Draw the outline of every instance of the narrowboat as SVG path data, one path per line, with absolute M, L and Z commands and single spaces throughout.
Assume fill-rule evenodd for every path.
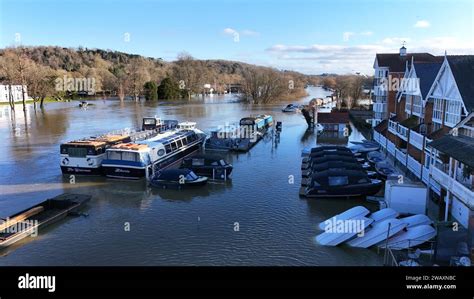
M 167 168 L 178 163 L 184 158 L 195 153 L 201 149 L 206 136 L 202 131 L 195 128 L 195 123 L 180 123 L 176 129 L 167 131 L 159 134 L 153 138 L 137 143 L 130 143 L 117 145 L 113 146 L 106 150 L 106 158 L 102 162 L 102 167 L 106 176 L 111 178 L 132 179 L 139 179 L 149 177 L 154 173 Z
M 326 170 L 314 174 L 311 181 L 307 187 L 303 187 L 300 191 L 300 195 L 310 198 L 332 198 L 337 197 L 342 198 L 366 196 L 376 194 L 382 186 L 382 180 L 370 179 L 365 172 L 353 170 Z
M 232 164 L 227 163 L 225 160 L 219 157 L 207 155 L 195 155 L 197 156 L 188 157 L 183 160 L 180 168 L 190 169 L 196 174 L 201 176 L 205 176 L 211 179 L 225 180 L 230 177 L 232 172 L 233 168 Z
M 108 135 L 97 137 L 93 137 L 86 139 L 67 142 L 60 145 L 60 166 L 63 174 L 86 175 L 102 175 L 102 162 L 106 155 L 106 149 L 117 144 L 131 141 L 130 135 Z
M 263 136 L 271 127 L 273 124 L 273 117 L 270 115 L 259 115 L 255 116 L 247 117 L 241 119 L 238 126 L 228 126 L 211 131 L 210 137 L 206 141 L 205 148 L 210 150 L 233 151 L 245 152 L 251 149 Z
M 73 194 L 63 194 L 44 201 L 29 208 L 14 214 L 4 219 L 0 219 L 0 249 L 11 245 L 29 236 L 33 236 L 37 233 L 39 229 L 62 219 L 71 214 L 75 214 L 91 199 L 91 195 Z
M 150 184 L 152 186 L 165 189 L 169 188 L 180 189 L 191 187 L 202 186 L 206 184 L 208 180 L 208 178 L 204 176 L 199 176 L 189 169 L 183 168 L 181 169 L 170 169 L 157 172 L 151 179 Z

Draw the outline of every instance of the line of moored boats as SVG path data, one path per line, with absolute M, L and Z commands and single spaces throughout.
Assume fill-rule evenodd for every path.
M 227 127 L 212 131 L 209 137 L 202 131 L 196 128 L 196 122 L 179 122 L 175 120 L 161 120 L 155 117 L 144 118 L 141 128 L 133 131 L 127 130 L 72 141 L 61 144 L 60 149 L 60 165 L 63 174 L 96 175 L 104 175 L 111 178 L 128 179 L 138 179 L 149 178 L 154 186 L 162 186 L 162 182 L 166 181 L 183 185 L 198 185 L 206 182 L 200 175 L 216 179 L 228 179 L 233 167 L 221 158 L 206 156 L 190 158 L 203 148 L 210 150 L 231 151 L 247 151 L 256 144 L 273 125 L 273 118 L 269 115 L 258 115 L 240 119 L 240 124 L 231 130 Z M 181 165 L 182 170 L 164 173 L 174 166 Z

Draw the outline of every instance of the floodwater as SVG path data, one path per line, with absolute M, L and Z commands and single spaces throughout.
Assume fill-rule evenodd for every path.
M 321 232 L 317 228 L 318 223 L 355 205 L 361 204 L 376 209 L 362 200 L 308 200 L 299 198 L 301 151 L 304 147 L 316 144 L 316 135 L 306 133 L 306 124 L 301 114 L 287 114 L 280 112 L 285 103 L 254 106 L 240 103 L 230 96 L 216 96 L 203 100 L 151 103 L 120 102 L 115 100 L 97 100 L 85 110 L 78 107 L 78 102 L 47 104 L 44 111 L 34 111 L 31 106 L 25 115 L 19 105 L 14 119 L 8 112 L 8 106 L 0 106 L 0 134 L 3 138 L 0 147 L 0 217 L 5 217 L 50 197 L 67 192 L 90 194 L 93 198 L 84 211 L 88 217 L 70 217 L 41 231 L 39 236 L 29 238 L 0 252 L 0 265 L 294 265 L 298 266 L 341 265 L 380 265 L 382 258 L 375 250 L 320 246 L 314 242 L 314 237 Z M 202 189 L 183 191 L 150 189 L 145 183 L 114 180 L 104 178 L 76 177 L 75 183 L 62 176 L 59 166 L 59 146 L 62 142 L 122 128 L 140 126 L 142 117 L 156 115 L 162 118 L 195 121 L 200 129 L 207 131 L 218 126 L 236 122 L 242 117 L 259 113 L 273 114 L 275 120 L 284 123 L 279 142 L 270 135 L 256 145 L 249 153 L 226 154 L 225 158 L 235 166 L 232 181 L 225 183 L 211 183 Z M 305 104 L 313 97 L 325 97 L 323 89 L 309 87 L 310 96 L 298 101 Z M 353 129 L 349 140 L 360 140 L 363 136 Z

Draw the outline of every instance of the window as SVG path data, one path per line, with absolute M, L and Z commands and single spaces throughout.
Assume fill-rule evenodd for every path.
M 171 150 L 174 151 L 178 148 L 178 144 L 177 146 L 176 142 L 172 141 L 174 142 L 169 143 L 171 144 Z
M 70 157 L 86 157 L 88 152 L 87 148 L 73 147 L 69 147 L 68 149 L 68 153 Z
M 416 96 L 414 97 L 413 98 L 413 111 L 412 109 L 413 114 L 418 114 L 416 115 L 421 116 L 422 112 L 422 100 L 420 96 Z
M 411 114 L 412 98 L 414 97 L 411 95 L 406 95 L 405 110 L 406 113 Z
M 165 143 L 164 145 L 165 147 L 166 153 L 170 153 L 171 151 L 171 145 L 169 143 Z
M 462 110 L 461 102 L 457 101 L 447 101 L 446 105 L 445 122 L 445 123 L 450 125 L 453 126 L 457 124 L 460 120 L 461 116 L 461 108 Z
M 108 151 L 107 158 L 111 160 L 121 160 L 121 152 L 117 151 Z
M 122 160 L 127 161 L 132 161 L 136 162 L 137 160 L 137 153 L 133 152 L 122 152 Z
M 432 118 L 433 122 L 443 123 L 442 122 L 443 107 L 444 101 L 441 99 L 435 98 L 434 101 L 433 112 L 433 116 Z

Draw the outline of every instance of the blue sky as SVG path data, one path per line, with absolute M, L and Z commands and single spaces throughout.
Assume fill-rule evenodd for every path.
M 468 0 L 446 1 L 370 0 L 332 0 L 322 1 L 299 0 L 293 1 L 211 0 L 189 1 L 179 0 L 130 0 L 126 1 L 54 0 L 37 1 L 31 0 L 0 0 L 0 47 L 17 45 L 51 45 L 110 49 L 173 60 L 183 50 L 200 59 L 222 59 L 235 60 L 314 74 L 325 72 L 347 73 L 356 72 L 370 73 L 375 52 L 396 52 L 404 40 L 409 51 L 426 51 L 442 55 L 446 49 L 449 54 L 460 54 L 473 53 L 474 43 L 474 1 Z

